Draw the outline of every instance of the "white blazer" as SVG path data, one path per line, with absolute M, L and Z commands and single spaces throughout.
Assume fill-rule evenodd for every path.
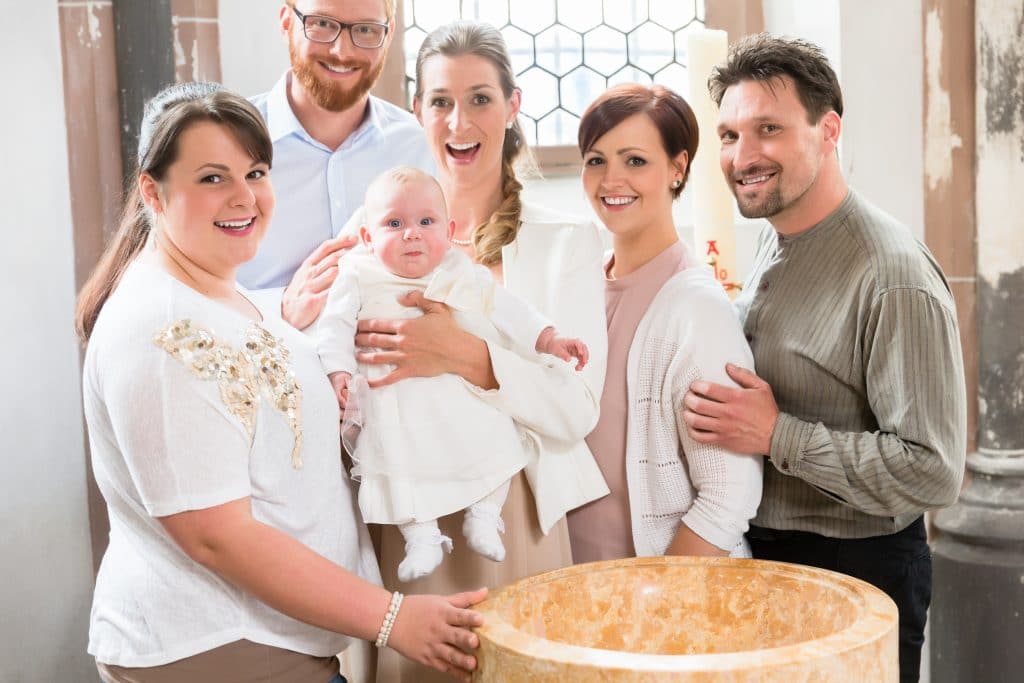
M 558 360 L 543 364 L 524 358 L 496 344 L 489 344 L 492 364 L 500 389 L 489 391 L 472 388 L 490 403 L 512 417 L 535 448 L 525 470 L 536 501 L 541 530 L 546 534 L 566 512 L 608 494 L 609 490 L 584 439 L 597 423 L 607 360 L 607 335 L 604 299 L 603 250 L 597 230 L 593 223 L 524 204 L 517 239 L 502 249 L 504 286 L 512 293 L 529 302 L 552 321 L 560 334 L 580 338 L 589 346 L 590 360 L 581 372 Z

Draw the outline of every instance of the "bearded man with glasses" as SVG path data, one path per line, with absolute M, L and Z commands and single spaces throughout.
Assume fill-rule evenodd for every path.
M 435 166 L 418 123 L 410 113 L 370 94 L 382 71 L 395 28 L 395 0 L 286 0 L 279 13 L 280 30 L 288 45 L 291 67 L 270 91 L 251 99 L 266 120 L 274 145 L 273 180 L 277 197 L 275 216 L 255 258 L 240 269 L 238 281 L 251 290 L 264 308 L 279 309 L 283 318 L 301 330 L 318 317 L 328 290 L 337 275 L 337 260 L 354 241 L 337 235 L 359 205 L 372 178 L 395 165 L 412 165 L 433 174 Z

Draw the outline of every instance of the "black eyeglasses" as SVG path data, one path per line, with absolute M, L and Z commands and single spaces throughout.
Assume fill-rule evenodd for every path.
M 367 22 L 344 23 L 330 17 L 318 15 L 304 15 L 293 6 L 293 11 L 302 23 L 303 33 L 308 40 L 319 43 L 333 43 L 340 35 L 343 29 L 348 29 L 351 40 L 356 47 L 367 49 L 375 49 L 381 47 L 387 34 L 388 28 L 387 23 Z

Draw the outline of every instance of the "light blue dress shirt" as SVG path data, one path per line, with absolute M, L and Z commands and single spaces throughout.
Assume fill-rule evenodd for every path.
M 273 166 L 271 175 L 276 197 L 274 217 L 254 259 L 243 265 L 238 274 L 238 280 L 246 289 L 257 290 L 285 287 L 302 261 L 325 240 L 337 235 L 354 211 L 362 205 L 367 186 L 379 173 L 398 165 L 412 165 L 434 174 L 435 166 L 421 127 L 410 113 L 376 97 L 369 97 L 368 114 L 361 125 L 335 151 L 313 139 L 304 129 L 292 110 L 287 97 L 287 89 L 291 73 L 287 72 L 270 91 L 252 98 L 267 124 L 274 148 Z

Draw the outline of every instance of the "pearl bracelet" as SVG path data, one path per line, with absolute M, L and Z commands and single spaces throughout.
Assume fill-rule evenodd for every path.
M 401 592 L 395 591 L 392 595 L 387 611 L 377 636 L 375 644 L 377 648 L 385 648 L 389 638 L 402 602 L 404 597 Z

